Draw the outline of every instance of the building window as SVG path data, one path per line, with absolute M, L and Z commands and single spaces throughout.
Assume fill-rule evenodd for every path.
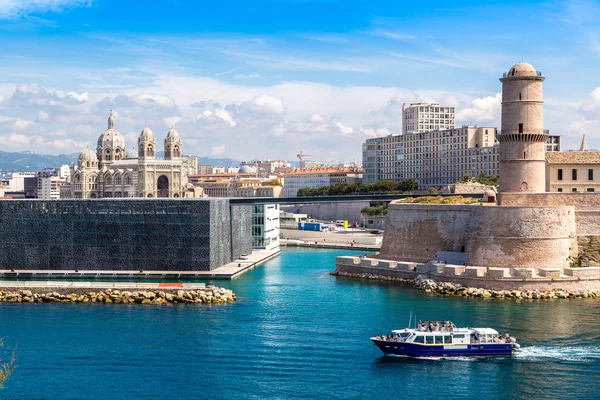
M 563 180 L 563 169 L 558 169 L 558 180 L 561 181 Z
M 592 169 L 588 169 L 588 180 L 593 181 L 594 177 L 593 179 L 593 174 L 594 170 Z
M 572 179 L 573 181 L 577 181 L 577 169 L 572 169 Z
M 523 133 L 523 123 L 519 123 L 518 128 L 519 129 L 518 133 Z
M 577 192 L 577 188 L 572 188 L 572 192 Z
M 561 188 L 557 188 L 557 192 L 562 193 L 563 191 L 563 189 Z
M 589 192 L 595 192 L 595 189 L 593 188 L 587 188 L 586 191 Z

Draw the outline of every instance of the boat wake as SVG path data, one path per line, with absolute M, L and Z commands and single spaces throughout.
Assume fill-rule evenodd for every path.
M 600 346 L 545 346 L 534 346 L 524 347 L 518 352 L 513 353 L 513 357 L 520 360 L 529 361 L 542 361 L 555 360 L 579 362 L 591 362 L 596 360 L 600 360 Z

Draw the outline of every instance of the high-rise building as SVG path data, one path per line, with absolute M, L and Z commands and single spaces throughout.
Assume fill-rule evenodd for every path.
M 415 103 L 408 105 L 404 104 L 402 109 L 403 113 L 403 119 L 402 123 L 403 129 L 403 134 L 412 133 L 419 133 L 436 130 L 446 130 L 454 128 L 455 124 L 455 107 L 451 106 L 442 106 L 436 103 Z
M 459 128 L 401 135 L 394 134 L 383 137 L 367 139 L 363 146 L 363 178 L 365 183 L 371 183 L 381 180 L 392 180 L 401 181 L 408 178 L 415 179 L 421 189 L 430 187 L 443 188 L 447 185 L 453 183 L 467 175 L 476 176 L 482 173 L 489 175 L 498 175 L 498 147 L 495 141 L 496 128 L 465 125 Z
M 297 193 L 299 189 L 307 188 L 314 189 L 327 186 L 328 187 L 338 183 L 342 183 L 351 184 L 362 180 L 363 176 L 363 172 L 359 169 L 322 168 L 324 169 L 301 170 L 297 170 L 284 175 L 284 184 L 283 197 L 297 197 Z

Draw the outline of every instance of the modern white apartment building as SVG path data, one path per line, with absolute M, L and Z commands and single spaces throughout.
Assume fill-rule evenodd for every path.
M 436 130 L 446 130 L 454 128 L 455 120 L 455 107 L 447 106 L 442 106 L 436 103 L 414 103 L 409 105 L 403 104 L 403 134 L 412 133 L 419 133 Z
M 430 187 L 442 188 L 461 179 L 467 174 L 474 176 L 484 173 L 490 175 L 498 175 L 498 147 L 495 142 L 496 128 L 465 125 L 459 128 L 418 133 L 410 133 L 402 135 L 394 134 L 383 137 L 367 139 L 363 146 L 363 178 L 365 183 L 372 183 L 382 179 L 401 181 L 410 177 L 419 183 L 419 188 L 424 189 Z
M 252 229 L 253 249 L 271 249 L 279 246 L 280 220 L 280 209 L 278 204 L 254 204 L 252 207 Z
M 314 189 L 326 186 L 330 186 L 337 183 L 344 183 L 351 184 L 362 180 L 363 176 L 363 172 L 359 170 L 348 169 L 322 168 L 323 169 L 305 170 L 298 170 L 284 175 L 284 184 L 283 197 L 297 197 L 297 193 L 299 189 L 306 188 Z

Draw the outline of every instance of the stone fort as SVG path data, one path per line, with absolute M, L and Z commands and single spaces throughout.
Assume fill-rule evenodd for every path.
M 546 193 L 545 146 L 547 135 L 543 128 L 543 102 L 542 85 L 545 78 L 530 64 L 522 62 L 513 66 L 502 78 L 502 100 L 501 131 L 498 135 L 500 158 L 500 187 L 496 202 L 471 205 L 406 204 L 396 200 L 389 205 L 385 233 L 379 259 L 417 263 L 428 263 L 459 264 L 463 270 L 446 268 L 442 265 L 430 265 L 434 273 L 455 275 L 464 273 L 481 278 L 532 278 L 576 276 L 585 272 L 586 277 L 600 279 L 600 268 L 571 268 L 582 266 L 598 265 L 600 258 L 600 195 L 596 193 Z M 362 264 L 357 260 L 338 260 L 338 271 L 346 265 Z M 363 260 L 367 265 L 370 260 Z

